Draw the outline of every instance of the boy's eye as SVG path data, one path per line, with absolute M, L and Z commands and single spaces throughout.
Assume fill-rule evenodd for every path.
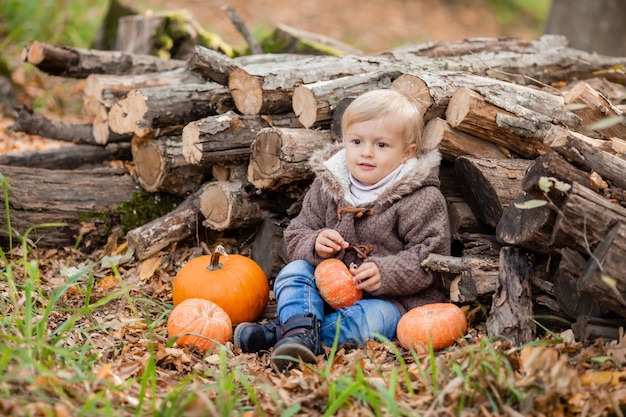
M 361 142 L 361 140 L 356 138 L 354 139 L 352 139 L 352 141 L 355 145 L 359 145 Z
M 383 148 L 387 147 L 388 145 L 386 143 L 382 142 L 378 142 L 377 145 L 378 147 Z

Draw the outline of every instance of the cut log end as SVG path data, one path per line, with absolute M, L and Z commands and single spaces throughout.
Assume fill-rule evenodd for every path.
M 111 130 L 119 134 L 132 133 L 140 137 L 144 136 L 151 130 L 147 128 L 142 128 L 137 125 L 137 121 L 141 120 L 148 110 L 145 96 L 139 90 L 132 90 L 125 98 L 117 102 L 111 109 L 109 113 L 109 125 Z
M 229 198 L 221 188 L 216 186 L 214 187 L 207 187 L 201 195 L 200 204 L 200 210 L 204 215 L 207 221 L 219 229 L 219 225 L 226 223 L 230 215 L 230 209 Z
M 163 157 L 159 152 L 157 147 L 144 146 L 136 151 L 133 157 L 137 172 L 137 176 L 142 187 L 149 192 L 153 192 L 157 190 L 157 186 L 161 184 L 164 170 L 162 165 Z
M 452 127 L 458 127 L 467 115 L 474 100 L 479 94 L 461 86 L 450 99 L 446 112 L 445 117 L 448 122 Z
M 422 107 L 422 114 L 425 114 L 428 109 L 433 105 L 434 101 L 430 94 L 429 88 L 424 81 L 417 76 L 410 74 L 403 74 L 392 82 L 390 87 L 395 90 L 399 91 L 413 98 L 419 102 Z
M 229 77 L 228 87 L 231 91 L 232 97 L 236 107 L 240 112 L 246 115 L 254 115 L 260 113 L 263 103 L 263 90 L 262 86 L 263 82 L 261 78 L 250 74 L 241 68 L 237 68 L 232 71 Z
M 200 145 L 200 130 L 196 123 L 190 123 L 183 128 L 182 135 L 182 153 L 185 160 L 191 164 L 200 164 L 202 157 L 202 151 Z
M 310 128 L 317 120 L 317 113 L 318 103 L 314 93 L 309 89 L 303 86 L 299 86 L 294 89 L 292 105 L 293 110 L 299 120 L 305 128 Z

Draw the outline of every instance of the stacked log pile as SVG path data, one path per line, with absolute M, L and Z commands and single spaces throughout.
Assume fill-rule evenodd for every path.
M 127 239 L 138 259 L 145 259 L 207 228 L 217 232 L 255 229 L 252 255 L 272 278 L 286 261 L 281 231 L 298 210 L 300 201 L 313 177 L 306 162 L 311 152 L 339 139 L 341 112 L 354 96 L 376 88 L 393 88 L 417 98 L 424 108 L 424 142 L 428 148 L 438 147 L 444 159 L 440 174 L 443 192 L 448 202 L 454 256 L 429 256 L 422 266 L 441 272 L 451 301 L 463 304 L 478 302 L 490 305 L 486 326 L 489 333 L 524 343 L 536 338 L 537 330 L 533 316 L 555 328 L 572 327 L 579 339 L 588 342 L 598 337 L 616 338 L 618 326 L 626 317 L 626 122 L 623 115 L 626 92 L 625 58 L 601 56 L 569 48 L 561 36 L 545 36 L 532 42 L 509 39 L 470 39 L 458 42 L 408 45 L 376 55 L 317 56 L 286 54 L 262 54 L 233 58 L 197 45 L 187 62 L 66 48 L 34 43 L 25 53 L 25 61 L 52 75 L 85 78 L 84 107 L 94 117 L 92 126 L 64 126 L 66 138 L 79 135 L 88 146 L 131 145 L 135 182 L 146 191 L 168 193 L 183 197 L 185 201 L 169 214 L 127 232 Z M 29 131 L 27 119 L 35 116 L 25 111 L 16 122 L 13 129 Z M 43 235 L 39 244 L 48 243 Z

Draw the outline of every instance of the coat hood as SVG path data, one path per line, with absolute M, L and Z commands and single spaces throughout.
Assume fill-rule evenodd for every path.
M 384 205 L 390 204 L 413 192 L 417 189 L 427 186 L 440 187 L 438 175 L 441 156 L 437 148 L 418 155 L 404 163 L 394 184 L 388 188 L 372 203 Z M 322 189 L 330 195 L 336 202 L 352 205 L 352 199 L 349 192 L 350 180 L 347 166 L 344 146 L 341 142 L 331 144 L 313 153 L 309 161 L 312 170 L 322 182 Z

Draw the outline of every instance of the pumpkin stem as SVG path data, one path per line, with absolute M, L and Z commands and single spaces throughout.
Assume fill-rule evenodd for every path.
M 217 270 L 222 268 L 223 264 L 219 262 L 220 256 L 220 255 L 226 257 L 224 258 L 228 258 L 228 254 L 225 249 L 222 245 L 217 245 L 211 257 L 210 263 L 207 267 L 208 270 L 211 271 Z

